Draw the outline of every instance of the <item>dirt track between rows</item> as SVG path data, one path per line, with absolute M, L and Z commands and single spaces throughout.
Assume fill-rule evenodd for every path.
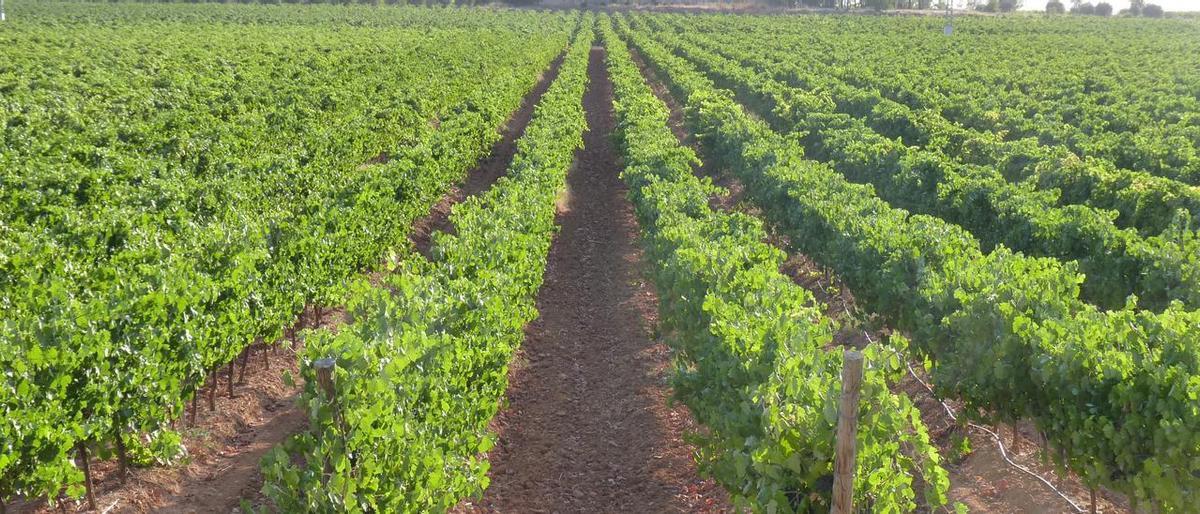
M 550 252 L 545 279 L 538 298 L 539 317 L 527 330 L 527 338 L 510 375 L 509 404 L 494 421 L 500 440 L 491 455 L 491 485 L 482 500 L 463 503 L 461 512 L 707 512 L 729 510 L 725 494 L 710 480 L 699 479 L 690 446 L 683 441 L 683 434 L 695 427 L 685 407 L 668 405 L 670 364 L 669 350 L 652 336 L 658 299 L 642 272 L 641 253 L 636 243 L 638 228 L 619 173 L 621 166 L 611 137 L 616 124 L 612 110 L 612 91 L 601 48 L 592 48 L 589 70 L 590 82 L 584 101 L 589 127 L 568 179 L 570 194 L 561 209 L 558 219 L 561 229 Z

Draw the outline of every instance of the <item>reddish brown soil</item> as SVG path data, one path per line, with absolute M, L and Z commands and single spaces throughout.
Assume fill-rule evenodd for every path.
M 552 247 L 538 301 L 540 317 L 527 328 L 527 337 L 516 364 L 510 370 L 509 405 L 493 423 L 500 441 L 491 454 L 491 485 L 482 499 L 464 502 L 458 512 L 706 512 L 730 510 L 727 498 L 712 481 L 698 478 L 692 449 L 681 437 L 696 427 L 683 406 L 670 406 L 666 378 L 671 372 L 670 351 L 652 337 L 658 299 L 642 275 L 641 253 L 634 241 L 638 228 L 618 174 L 621 168 L 610 137 L 614 127 L 611 86 L 600 48 L 593 48 L 590 61 L 590 85 L 584 100 L 589 128 L 568 182 L 571 195 L 559 214 L 560 231 Z
M 428 214 L 415 222 L 409 234 L 409 238 L 416 250 L 428 258 L 433 234 L 438 231 L 451 233 L 455 230 L 449 218 L 453 207 L 467 198 L 486 190 L 501 177 L 505 174 L 516 152 L 516 142 L 524 132 L 540 99 L 557 76 L 562 62 L 565 56 L 565 52 L 552 62 L 546 72 L 539 76 L 537 84 L 523 99 L 521 106 L 506 123 L 502 130 L 502 137 L 493 146 L 490 153 L 467 173 L 464 183 L 455 186 L 433 206 Z
M 1005 461 L 993 437 L 981 429 L 970 427 L 965 430 L 972 451 L 966 456 L 957 456 L 953 448 L 963 429 L 957 427 L 944 408 L 915 377 L 910 374 L 894 388 L 908 395 L 921 411 L 921 417 L 944 458 L 944 464 L 951 477 L 950 498 L 966 505 L 973 512 L 1016 513 L 1068 513 L 1075 512 L 1067 502 L 1046 485 L 1015 468 Z M 1089 491 L 1074 474 L 1058 477 L 1053 466 L 1042 455 L 1041 438 L 1028 422 L 1019 425 L 1017 448 L 1013 449 L 1013 426 L 1001 425 L 998 431 L 1010 460 L 1047 479 L 1086 512 L 1089 507 Z M 1101 490 L 1097 500 L 1097 511 L 1104 513 L 1130 512 L 1128 501 L 1119 494 Z M 915 365 L 914 372 L 928 385 L 928 377 Z M 954 402 L 947 402 L 957 415 L 962 408 Z M 991 431 L 996 432 L 996 427 L 988 427 Z

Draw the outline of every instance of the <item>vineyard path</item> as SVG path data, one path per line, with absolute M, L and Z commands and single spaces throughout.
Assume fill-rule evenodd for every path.
M 491 454 L 491 484 L 481 500 L 468 500 L 458 507 L 459 512 L 710 512 L 730 510 L 724 493 L 712 481 L 699 478 L 691 449 L 682 436 L 696 427 L 685 407 L 669 404 L 670 351 L 652 336 L 656 318 L 657 296 L 643 274 L 642 255 L 635 241 L 638 228 L 619 173 L 621 166 L 612 138 L 615 127 L 611 85 L 604 62 L 604 49 L 596 47 L 590 53 L 588 89 L 583 100 L 589 128 L 568 179 L 569 195 L 561 205 L 558 220 L 561 228 L 551 249 L 538 302 L 540 317 L 527 328 L 527 338 L 511 370 L 507 405 L 492 423 L 500 439 Z

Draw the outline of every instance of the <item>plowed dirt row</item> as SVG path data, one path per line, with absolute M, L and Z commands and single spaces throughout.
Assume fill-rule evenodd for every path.
M 510 373 L 509 404 L 495 420 L 500 442 L 491 454 L 491 484 L 482 500 L 463 503 L 460 512 L 536 513 L 541 512 L 708 512 L 728 510 L 727 498 L 713 482 L 698 477 L 690 446 L 683 441 L 683 434 L 695 427 L 685 407 L 668 405 L 670 364 L 668 348 L 653 338 L 657 298 L 642 274 L 641 253 L 636 243 L 638 228 L 619 175 L 621 167 L 613 141 L 612 87 L 605 68 L 603 48 L 592 48 L 589 67 L 590 84 L 584 99 L 589 128 L 568 180 L 570 192 L 559 213 L 560 231 L 550 252 L 545 279 L 538 298 L 539 317 L 527 330 L 527 339 Z

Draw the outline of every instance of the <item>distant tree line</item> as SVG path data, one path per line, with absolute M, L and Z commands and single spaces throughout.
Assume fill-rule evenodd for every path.
M 414 5 L 478 5 L 490 3 L 499 3 L 513 5 L 538 5 L 544 0 L 85 0 L 83 1 L 110 2 L 130 1 L 137 2 L 188 3 L 235 3 L 290 4 L 395 5 L 409 4 Z M 756 3 L 784 7 L 802 7 L 840 9 L 870 8 L 879 9 L 920 9 L 941 8 L 946 0 L 750 0 Z M 575 2 L 586 6 L 589 2 L 596 5 L 613 4 L 632 5 L 641 4 L 646 5 L 682 3 L 674 0 L 579 0 Z M 1019 2 L 1019 0 L 990 0 L 994 2 Z M 724 0 L 708 0 L 712 2 L 721 2 Z
M 799 7 L 841 9 L 864 8 L 887 9 L 928 9 L 936 5 L 936 0 L 767 0 L 759 2 L 768 5 L 786 7 Z M 672 3 L 670 2 L 656 2 L 652 0 L 642 0 L 634 3 Z
M 105 2 L 116 3 L 126 1 L 137 3 L 214 3 L 237 4 L 324 4 L 347 5 L 481 5 L 491 3 L 502 3 L 512 5 L 535 5 L 541 3 L 541 0 L 89 0 L 95 2 Z
M 144 2 L 192 3 L 330 4 L 391 5 L 477 5 L 496 3 L 523 6 L 540 4 L 543 0 L 132 0 Z M 783 7 L 800 7 L 842 9 L 873 9 L 877 10 L 946 8 L 948 0 L 758 0 L 757 3 Z M 1114 14 L 1112 5 L 1104 1 L 1095 4 L 1084 0 L 1069 0 L 1072 6 L 1068 9 L 1061 0 L 1049 0 L 1045 9 L 1048 14 L 1064 14 L 1110 16 Z M 1021 8 L 1024 0 L 967 0 L 966 8 L 984 12 L 1011 12 Z M 1132 0 L 1130 9 L 1121 10 L 1120 15 L 1160 18 L 1165 14 L 1163 8 L 1155 4 L 1147 4 L 1145 0 Z M 590 0 L 593 4 L 656 4 L 677 3 L 670 0 Z M 581 5 L 587 5 L 589 0 L 580 0 Z M 124 0 L 91 0 L 116 2 Z
M 1023 0 L 988 0 L 977 2 L 975 8 L 976 10 L 984 12 L 1011 12 L 1020 8 L 1023 4 Z
M 1069 14 L 1082 15 L 1091 15 L 1105 17 L 1113 15 L 1114 9 L 1110 3 L 1106 2 L 1093 3 L 1081 0 L 1072 0 L 1072 5 L 1069 10 Z M 1142 16 L 1154 18 L 1161 18 L 1165 13 L 1161 6 L 1154 4 L 1148 4 L 1143 0 L 1132 0 L 1130 8 L 1123 10 L 1118 14 L 1130 16 Z M 1061 0 L 1050 0 L 1046 6 L 1046 13 L 1051 14 L 1064 14 L 1068 11 Z

